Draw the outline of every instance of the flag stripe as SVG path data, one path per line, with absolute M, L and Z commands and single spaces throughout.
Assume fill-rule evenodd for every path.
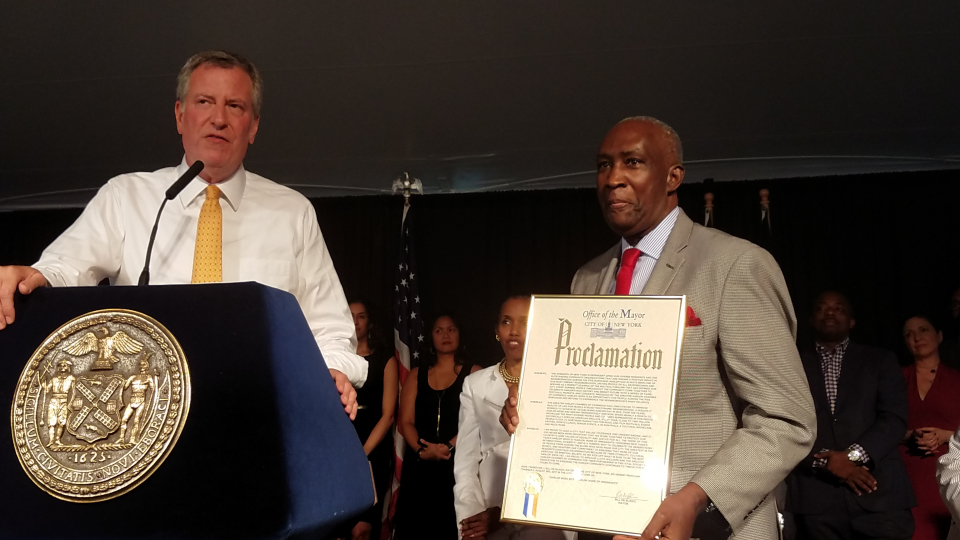
M 420 301 L 413 236 L 411 232 L 411 207 L 408 202 L 404 208 L 401 226 L 401 243 L 396 272 L 394 308 L 394 339 L 396 356 L 399 362 L 400 385 L 404 384 L 410 369 L 418 363 L 420 356 L 420 347 L 424 340 L 424 324 Z M 389 495 L 389 504 L 385 502 L 381 540 L 390 540 L 395 522 L 396 504 L 400 487 L 405 442 L 400 431 L 400 425 L 398 421 L 394 431 L 394 451 L 395 465 L 393 479 Z

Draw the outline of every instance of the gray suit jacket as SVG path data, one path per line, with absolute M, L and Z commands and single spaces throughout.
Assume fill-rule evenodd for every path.
M 795 343 L 796 318 L 780 268 L 768 252 L 749 242 L 693 223 L 682 211 L 644 290 L 643 295 L 684 295 L 702 324 L 686 327 L 681 358 L 670 492 L 675 492 L 691 480 L 703 488 L 734 530 L 734 538 L 767 540 L 777 538 L 774 500 L 769 494 L 809 452 L 815 439 L 816 421 L 814 405 Z M 620 261 L 620 243 L 577 270 L 570 289 L 573 294 L 609 294 Z

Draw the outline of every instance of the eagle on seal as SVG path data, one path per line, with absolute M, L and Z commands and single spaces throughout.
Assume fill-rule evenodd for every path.
M 122 330 L 117 332 L 113 336 L 109 336 L 109 330 L 103 326 L 84 336 L 69 346 L 62 348 L 66 353 L 76 356 L 80 356 L 93 351 L 98 351 L 98 357 L 90 369 L 95 370 L 110 370 L 113 364 L 120 361 L 114 356 L 115 352 L 126 354 L 134 354 L 140 352 L 143 348 L 143 344 L 135 340 Z M 102 336 L 97 336 L 94 332 L 102 332 Z

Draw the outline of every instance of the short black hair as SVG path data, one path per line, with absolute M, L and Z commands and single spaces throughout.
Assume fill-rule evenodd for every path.
M 826 295 L 834 295 L 838 297 L 847 308 L 849 314 L 853 319 L 854 315 L 854 310 L 853 305 L 845 294 L 835 289 L 828 289 L 819 293 L 814 299 L 811 305 L 811 307 L 815 310 L 817 306 Z
M 502 302 L 500 307 L 498 311 L 498 318 L 500 313 L 505 305 L 505 304 L 511 300 L 532 300 L 532 294 L 526 293 L 518 293 L 516 294 L 511 294 Z

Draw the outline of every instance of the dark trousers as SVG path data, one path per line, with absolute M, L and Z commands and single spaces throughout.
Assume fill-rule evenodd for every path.
M 878 512 L 867 512 L 861 508 L 851 509 L 844 511 L 822 514 L 792 514 L 796 527 L 796 540 L 908 540 L 913 536 L 914 522 L 911 511 L 907 509 Z

